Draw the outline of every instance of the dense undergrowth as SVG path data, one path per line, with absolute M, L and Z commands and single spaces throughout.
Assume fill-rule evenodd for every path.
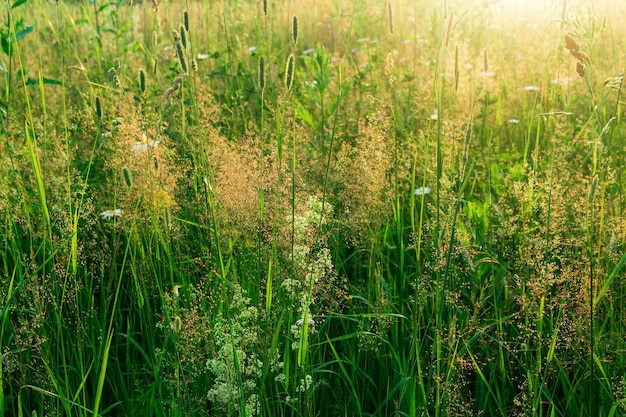
M 341 0 L 140 2 L 4 0 L 0 25 L 2 90 L 0 113 L 0 416 L 601 416 L 626 415 L 626 287 L 622 265 L 626 262 L 625 137 L 621 92 L 625 59 L 624 5 L 619 1 L 547 1 L 533 7 L 514 1 Z

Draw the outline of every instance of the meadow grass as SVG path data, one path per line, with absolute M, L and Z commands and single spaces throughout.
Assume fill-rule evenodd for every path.
M 626 339 L 624 265 L 626 261 L 626 150 L 622 103 L 626 8 L 617 0 L 539 2 L 426 0 L 209 1 L 5 0 L 0 21 L 0 217 L 0 416 L 9 416 L 583 416 L 626 415 Z

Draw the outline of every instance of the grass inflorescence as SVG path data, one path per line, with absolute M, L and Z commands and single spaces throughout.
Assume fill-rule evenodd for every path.
M 623 97 L 624 10 L 618 0 L 597 0 L 592 10 L 575 2 L 484 2 L 461 6 L 458 2 L 415 0 L 332 2 L 134 2 L 21 0 L 8 3 L 0 25 L 0 314 L 0 417 L 9 416 L 477 416 L 626 416 L 626 280 L 626 157 Z

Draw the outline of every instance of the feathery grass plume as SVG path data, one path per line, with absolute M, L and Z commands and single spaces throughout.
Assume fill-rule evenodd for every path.
M 394 33 L 394 27 L 392 10 L 391 1 L 388 1 L 387 4 L 388 13 L 388 17 L 389 31 L 392 36 Z
M 565 40 L 565 46 L 572 54 L 572 51 L 578 51 L 580 50 L 580 46 L 578 42 L 569 34 L 567 33 L 566 32 L 564 36 Z
M 183 25 L 181 25 L 179 29 L 179 32 L 182 45 L 185 50 L 187 47 L 187 38 L 185 29 Z
M 189 75 L 186 73 L 184 73 L 179 75 L 174 79 L 173 84 L 173 88 L 174 90 L 178 90 L 180 87 L 184 78 L 185 78 Z
M 189 14 L 188 10 L 185 10 L 183 16 L 184 26 L 187 32 L 190 32 Z
M 587 65 L 588 64 L 590 59 L 589 55 L 579 50 L 575 50 L 577 51 L 570 51 L 570 54 L 574 57 L 581 63 L 585 65 Z
M 95 98 L 95 102 L 96 116 L 99 118 L 97 119 L 102 119 L 103 115 L 103 111 L 101 99 L 99 96 L 96 96 Z
M 139 72 L 139 86 L 140 92 L 141 94 L 145 93 L 146 87 L 146 78 L 145 73 L 143 69 L 142 68 Z
M 576 71 L 579 76 L 583 78 L 585 77 L 585 73 L 586 67 L 583 62 L 577 61 L 576 66 Z
M 157 75 L 158 67 L 158 61 L 156 58 L 153 60 L 153 64 L 152 71 L 153 76 L 155 76 Z
M 259 59 L 258 70 L 258 80 L 259 88 L 263 91 L 265 87 L 265 61 L 263 56 L 262 55 Z
M 166 101 L 168 104 L 172 95 L 176 90 L 175 88 L 171 87 L 169 87 L 165 94 Z
M 483 53 L 483 68 L 485 73 L 489 72 L 488 71 L 489 64 L 488 59 L 488 52 L 487 48 L 484 48 Z
M 157 13 L 159 9 L 159 4 L 160 4 L 159 0 L 152 0 L 152 8 L 154 13 Z
M 125 183 L 128 188 L 131 188 L 133 184 L 133 177 L 132 173 L 127 167 L 123 167 L 122 170 L 122 172 L 124 180 Z
M 295 65 L 295 58 L 293 54 L 291 54 L 288 58 L 286 66 L 285 79 L 285 86 L 287 90 L 290 90 L 292 87 L 294 79 Z
M 449 41 L 450 36 L 453 24 L 453 21 L 454 13 L 451 13 L 449 17 L 448 25 L 446 35 L 445 46 L 448 47 Z
M 267 0 L 262 0 L 263 12 L 266 17 L 267 15 L 267 8 L 268 10 L 267 4 Z
M 196 59 L 194 57 L 191 62 L 191 66 L 193 71 L 196 72 L 198 71 L 198 64 Z
M 112 67 L 107 71 L 107 75 L 111 81 L 113 80 L 117 73 L 117 72 L 114 67 Z
M 120 59 L 116 57 L 114 60 L 114 64 L 113 68 L 118 72 L 120 71 L 121 67 Z
M 459 77 L 459 70 L 458 59 L 459 55 L 458 44 L 455 48 L 455 60 L 454 67 L 455 87 L 455 91 L 458 91 Z
M 177 30 L 173 30 L 172 32 L 174 39 L 174 44 L 179 43 L 181 42 L 181 38 L 180 34 Z
M 384 72 L 386 76 L 388 76 L 389 83 L 392 84 L 395 82 L 396 78 L 394 74 L 393 75 L 393 70 L 395 66 L 395 63 L 393 58 L 393 54 L 394 53 L 390 52 L 387 54 L 386 61 L 386 65 L 384 69 Z
M 114 75 L 113 78 L 113 83 L 115 87 L 120 87 L 120 80 L 118 76 L 119 75 Z
M 153 162 L 155 171 L 158 171 L 159 167 L 159 162 L 157 157 L 155 155 L 153 158 Z
M 296 15 L 294 15 L 292 21 L 292 38 L 294 45 L 297 45 L 299 31 L 298 33 L 298 19 Z

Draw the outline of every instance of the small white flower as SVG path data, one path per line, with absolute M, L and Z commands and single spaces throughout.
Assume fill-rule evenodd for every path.
M 551 84 L 556 85 L 560 84 L 567 85 L 571 84 L 574 79 L 570 77 L 565 77 L 567 78 L 560 78 L 553 79 L 551 80 Z
M 368 41 L 368 38 L 359 38 L 355 41 L 358 43 L 363 43 Z
M 541 87 L 532 85 L 528 85 L 523 88 L 524 91 L 533 92 L 537 92 L 541 91 Z
M 253 52 L 257 50 L 257 47 L 255 46 L 251 46 L 247 49 L 249 53 L 250 52 Z
M 510 119 L 509 118 L 508 123 L 513 124 L 519 124 L 520 122 L 520 120 L 516 119 Z
M 314 52 L 315 50 L 314 48 L 311 48 L 307 49 L 302 52 L 304 55 L 308 55 Z
M 200 60 L 205 60 L 209 58 L 209 54 L 205 54 L 199 53 L 197 55 L 197 59 Z
M 156 148 L 160 142 L 155 140 L 148 140 L 146 135 L 144 133 L 142 136 L 142 141 L 139 141 L 135 143 L 131 149 L 132 152 L 146 151 L 149 147 Z
M 420 196 L 430 194 L 431 190 L 429 187 L 420 187 L 416 189 L 415 190 L 414 194 L 417 196 Z
M 106 220 L 110 220 L 114 217 L 122 217 L 122 210 L 120 209 L 116 209 L 112 210 L 106 210 L 101 213 L 102 218 Z
M 433 109 L 433 111 L 430 117 L 431 120 L 436 121 L 438 120 L 438 113 L 437 109 Z
M 304 322 L 303 319 L 300 319 L 296 321 L 295 325 L 299 327 L 303 327 L 302 326 Z M 309 326 L 314 326 L 315 323 L 313 319 L 309 318 L 308 321 Z

